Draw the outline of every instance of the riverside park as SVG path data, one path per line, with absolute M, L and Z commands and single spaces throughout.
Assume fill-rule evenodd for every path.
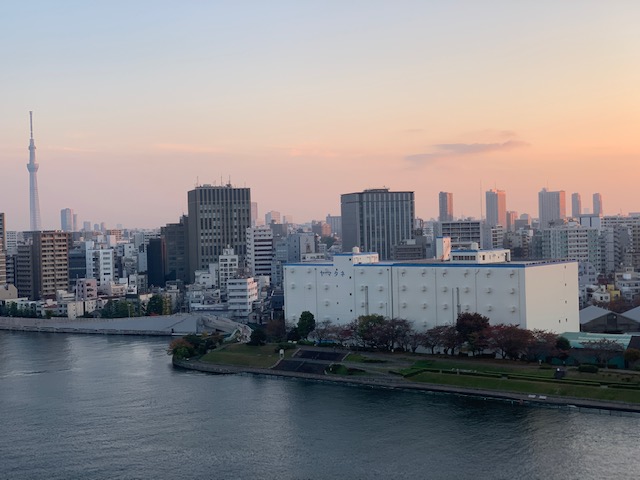
M 218 374 L 258 374 L 374 387 L 476 396 L 491 400 L 500 400 L 525 405 L 574 408 L 582 408 L 603 413 L 640 413 L 640 372 L 604 368 L 593 371 L 575 366 L 558 366 L 535 362 L 402 352 L 353 351 L 335 346 L 315 346 L 292 343 L 279 343 L 255 345 L 245 344 L 223 344 L 198 355 L 186 356 L 179 351 L 180 346 L 194 340 L 196 336 L 187 336 L 172 343 L 169 353 L 173 355 L 173 363 L 176 368 L 183 368 Z

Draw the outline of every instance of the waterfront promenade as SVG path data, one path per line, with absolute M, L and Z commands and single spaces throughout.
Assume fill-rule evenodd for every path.
M 57 333 L 105 334 L 128 335 L 141 335 L 160 336 L 185 335 L 202 331 L 203 327 L 211 317 L 200 314 L 188 314 L 184 313 L 173 315 L 108 319 L 100 318 L 94 319 L 80 318 L 74 319 L 58 318 L 54 317 L 50 319 L 11 317 L 0 317 L 0 330 L 27 331 L 34 332 Z

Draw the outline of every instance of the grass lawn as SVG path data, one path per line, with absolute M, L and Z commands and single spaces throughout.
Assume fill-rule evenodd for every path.
M 276 364 L 279 359 L 279 353 L 275 351 L 277 344 L 269 344 L 262 346 L 249 346 L 245 344 L 232 344 L 213 351 L 203 356 L 200 360 L 204 362 L 208 362 L 218 364 L 264 368 L 269 368 Z M 285 350 L 285 358 L 291 357 L 295 349 Z
M 603 400 L 619 401 L 633 403 L 640 403 L 640 391 L 627 390 L 556 383 L 543 383 L 534 381 L 500 378 L 488 378 L 425 372 L 411 377 L 412 381 L 473 388 L 530 394 L 537 394 L 576 397 Z

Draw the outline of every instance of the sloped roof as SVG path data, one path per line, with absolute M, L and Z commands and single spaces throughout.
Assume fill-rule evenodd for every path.
M 618 315 L 625 317 L 630 320 L 640 323 L 640 306 Z
M 607 334 L 597 333 L 575 332 L 566 332 L 561 335 L 569 341 L 572 348 L 585 348 L 584 343 L 594 341 L 604 340 L 602 339 L 618 342 L 625 350 L 633 337 L 633 334 Z
M 581 325 L 588 323 L 594 320 L 602 317 L 607 315 L 612 312 L 606 309 L 592 305 L 579 311 L 579 320 Z

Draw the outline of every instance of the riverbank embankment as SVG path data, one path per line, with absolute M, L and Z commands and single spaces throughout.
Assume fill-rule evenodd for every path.
M 70 319 L 53 317 L 49 319 L 39 318 L 7 317 L 0 317 L 0 330 L 47 333 L 84 334 L 117 335 L 160 336 L 183 335 L 198 332 L 199 317 L 186 314 L 111 319 L 101 318 L 82 318 Z
M 431 384 L 412 382 L 402 377 L 390 376 L 379 377 L 359 376 L 321 375 L 309 373 L 293 372 L 263 368 L 213 364 L 196 360 L 179 360 L 173 359 L 173 367 L 215 374 L 249 374 L 300 379 L 347 385 L 442 394 L 449 394 L 473 397 L 488 400 L 506 401 L 516 405 L 559 408 L 611 415 L 640 415 L 640 405 L 628 403 L 604 401 L 567 397 L 554 397 L 542 395 L 533 395 L 510 392 L 468 388 L 445 385 Z

